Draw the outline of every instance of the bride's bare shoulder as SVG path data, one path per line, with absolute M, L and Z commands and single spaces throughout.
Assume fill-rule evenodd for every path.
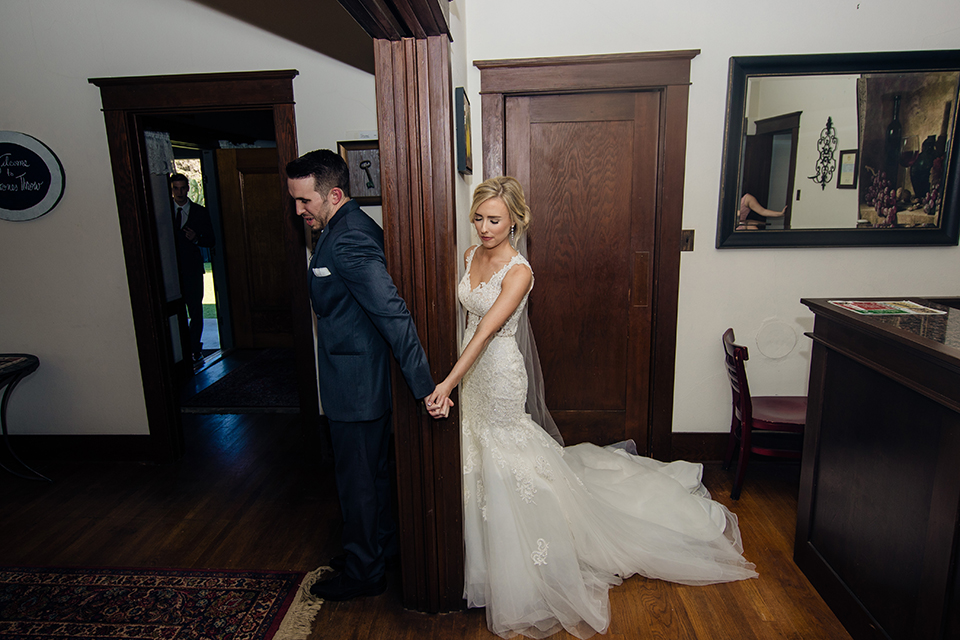
M 518 262 L 508 269 L 503 281 L 505 285 L 511 283 L 524 289 L 528 288 L 532 280 L 532 270 L 526 262 Z

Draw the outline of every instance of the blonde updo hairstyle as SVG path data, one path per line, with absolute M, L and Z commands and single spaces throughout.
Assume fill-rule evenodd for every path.
M 511 216 L 511 226 L 515 225 L 515 239 L 519 239 L 530 224 L 531 220 L 530 210 L 526 203 L 522 186 L 515 178 L 508 176 L 498 176 L 487 180 L 477 186 L 474 192 L 469 218 L 472 225 L 477 209 L 485 202 L 493 198 L 499 198 L 506 206 Z

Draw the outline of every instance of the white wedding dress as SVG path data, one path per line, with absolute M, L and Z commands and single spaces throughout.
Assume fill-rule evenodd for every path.
M 700 585 L 757 577 L 754 566 L 743 558 L 736 516 L 712 500 L 700 481 L 702 466 L 686 462 L 662 463 L 617 449 L 584 444 L 563 448 L 525 414 L 526 373 L 515 335 L 526 297 L 461 381 L 465 559 L 465 597 L 469 607 L 485 607 L 488 628 L 505 639 L 520 634 L 537 639 L 564 629 L 582 639 L 606 631 L 610 621 L 607 590 L 633 574 L 685 584 Z M 480 320 L 498 298 L 503 277 L 516 264 L 530 265 L 520 254 L 487 281 L 472 290 L 470 281 L 471 251 L 458 295 L 469 316 L 463 346 L 469 342 Z

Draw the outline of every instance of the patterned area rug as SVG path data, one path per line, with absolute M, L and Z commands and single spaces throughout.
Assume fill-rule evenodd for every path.
M 279 640 L 285 633 L 277 634 L 282 625 L 290 628 L 288 617 L 303 616 L 295 610 L 304 599 L 300 589 L 305 574 L 294 572 L 122 569 L 44 568 L 0 568 L 0 637 L 36 640 L 82 638 L 86 640 L 105 639 L 154 639 Z M 306 631 L 315 613 L 315 609 L 308 618 Z M 308 605 L 319 609 L 319 600 Z

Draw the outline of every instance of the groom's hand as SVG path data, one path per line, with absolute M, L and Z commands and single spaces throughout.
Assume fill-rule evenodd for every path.
M 449 409 L 453 406 L 453 402 L 448 398 L 437 398 L 429 397 L 424 399 L 425 406 L 428 412 L 434 419 L 447 418 L 449 414 Z
M 454 405 L 453 401 L 449 397 L 455 385 L 450 385 L 446 380 L 435 386 L 433 391 L 423 399 L 425 407 L 430 414 L 435 419 L 444 418 L 448 417 L 450 408 Z

